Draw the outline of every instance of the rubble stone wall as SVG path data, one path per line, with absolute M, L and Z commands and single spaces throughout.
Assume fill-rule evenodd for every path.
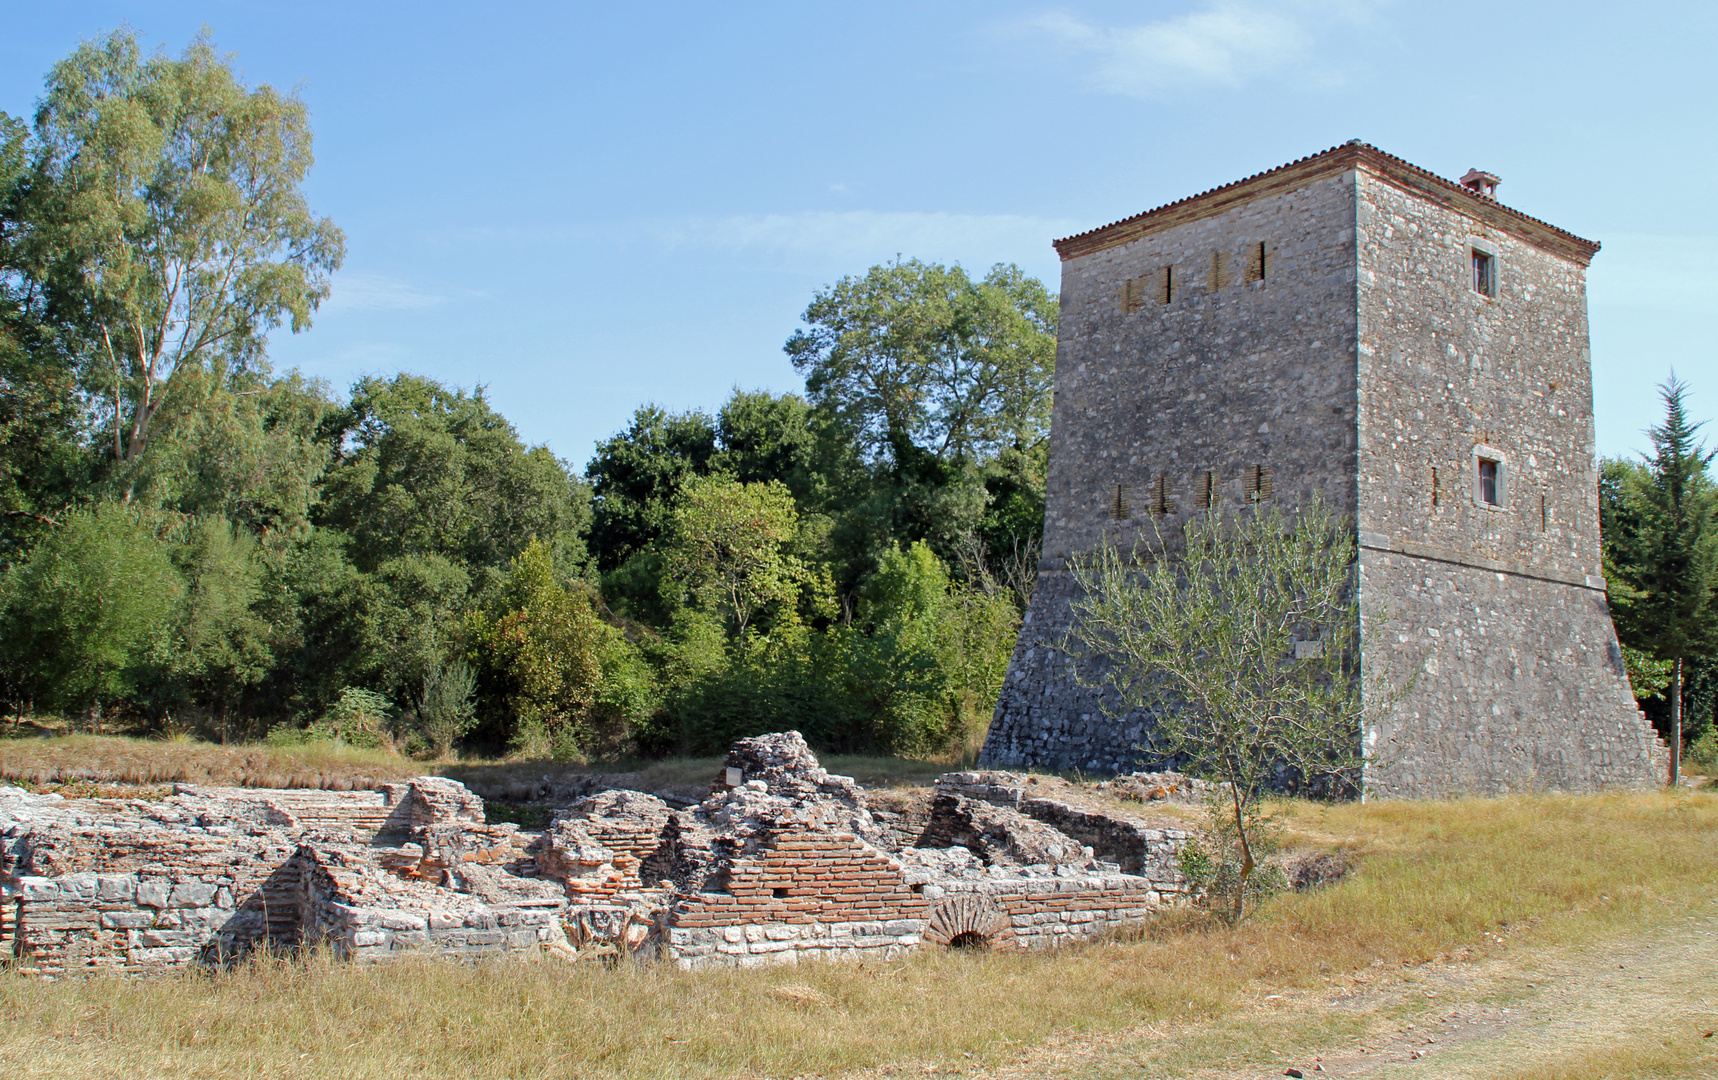
M 935 790 L 888 799 L 890 820 L 874 819 L 856 782 L 824 771 L 796 732 L 739 743 L 723 776 L 704 803 L 676 811 L 655 795 L 616 789 L 581 798 L 540 835 L 483 820 L 481 803 L 458 784 L 437 777 L 353 793 L 187 788 L 159 801 L 67 799 L 0 787 L 0 952 L 26 972 L 47 975 L 113 970 L 140 973 L 231 961 L 252 948 L 326 947 L 343 960 L 375 961 L 409 951 L 465 957 L 546 950 L 566 957 L 656 956 L 688 968 L 788 963 L 816 957 L 891 959 L 923 946 L 1034 949 L 1130 926 L 1185 893 L 1172 856 L 1185 834 L 1061 798 L 1033 778 L 1003 773 L 951 774 Z
M 1144 876 L 1158 893 L 1184 894 L 1189 886 L 1179 866 L 1179 852 L 1191 836 L 1188 832 L 1133 820 L 1114 812 L 1099 812 L 1034 792 L 1033 778 L 999 772 L 963 772 L 944 774 L 936 783 L 937 791 L 1008 807 L 1052 827 L 1090 847 L 1098 856 L 1115 862 L 1124 874 Z
M 1584 260 L 1528 242 L 1486 222 L 1362 171 L 1357 178 L 1360 547 L 1362 608 L 1379 626 L 1365 637 L 1365 666 L 1400 683 L 1420 671 L 1409 694 L 1370 736 L 1366 786 L 1375 796 L 1410 797 L 1547 789 L 1587 790 L 1658 783 L 1668 772 L 1668 754 L 1635 703 L 1623 668 L 1602 577 Z M 1499 505 L 1486 504 L 1477 495 L 1477 459 L 1482 456 L 1501 462 Z M 1476 250 L 1492 257 L 1492 295 L 1474 288 L 1472 258 Z
M 342 956 L 373 957 L 412 946 L 464 953 L 510 949 L 560 940 L 560 891 L 541 883 L 485 880 L 472 892 L 430 882 L 417 873 L 424 847 L 378 848 L 373 836 L 414 825 L 421 836 L 451 825 L 485 838 L 514 828 L 482 826 L 481 803 L 452 781 L 426 778 L 379 792 L 260 791 L 182 787 L 166 801 L 70 800 L 0 788 L 0 903 L 11 913 L 0 949 L 27 971 L 49 975 L 114 969 L 144 972 L 226 961 L 262 944 L 279 950 L 326 943 Z M 491 855 L 473 842 L 455 875 L 481 876 Z M 389 854 L 411 870 L 406 878 L 379 868 Z M 305 819 L 356 827 L 346 832 L 304 827 Z M 442 856 L 431 853 L 427 863 L 440 874 Z
M 511 897 L 509 903 L 468 902 L 415 905 L 392 903 L 378 876 L 342 865 L 344 853 L 307 846 L 297 854 L 303 882 L 301 917 L 303 939 L 329 946 L 341 960 L 378 960 L 403 951 L 432 951 L 443 955 L 474 957 L 514 951 L 536 951 L 540 946 L 560 943 L 566 937 L 558 919 L 565 901 L 549 886 L 536 890 L 534 896 Z
M 1111 773 L 1181 764 L 1154 751 L 1155 717 L 1092 688 L 1106 673 L 1100 661 L 1077 674 L 1063 646 L 1079 596 L 1067 562 L 1110 540 L 1125 549 L 1172 550 L 1189 515 L 1261 502 L 1268 468 L 1272 498 L 1289 510 L 1314 492 L 1351 522 L 1361 554 L 1360 613 L 1365 691 L 1391 715 L 1351 738 L 1368 749 L 1363 788 L 1373 796 L 1419 798 L 1550 788 L 1580 791 L 1663 782 L 1668 754 L 1633 702 L 1609 617 L 1602 578 L 1585 273 L 1597 246 L 1357 142 L 1063 241 L 1060 321 L 1046 503 L 1043 561 L 981 758 L 988 765 Z M 1495 498 L 1481 497 L 1481 461 L 1495 482 Z

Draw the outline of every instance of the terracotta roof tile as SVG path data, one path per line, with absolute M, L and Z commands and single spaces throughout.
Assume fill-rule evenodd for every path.
M 1601 245 L 1463 188 L 1454 182 L 1356 139 L 1329 149 L 1053 242 L 1064 260 L 1121 243 L 1152 231 L 1150 218 L 1182 218 L 1175 210 L 1196 209 L 1195 204 L 1215 200 L 1228 192 L 1244 198 L 1245 192 L 1236 190 L 1264 183 L 1294 170 L 1306 172 L 1309 178 L 1346 165 L 1370 166 L 1371 170 L 1387 179 L 1416 181 L 1423 194 L 1440 194 L 1457 206 L 1493 219 L 1504 228 L 1513 223 L 1521 238 L 1554 248 L 1586 264 Z M 1118 233 L 1112 240 L 1105 234 Z

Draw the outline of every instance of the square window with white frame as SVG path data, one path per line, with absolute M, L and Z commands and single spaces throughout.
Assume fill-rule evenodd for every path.
M 1478 248 L 1471 248 L 1472 277 L 1473 291 L 1491 299 L 1497 295 L 1497 273 L 1496 256 Z
M 1505 457 L 1501 452 L 1491 447 L 1482 445 L 1475 447 L 1472 460 L 1473 464 L 1471 473 L 1473 502 L 1482 509 L 1502 510 L 1508 504 L 1508 468 Z

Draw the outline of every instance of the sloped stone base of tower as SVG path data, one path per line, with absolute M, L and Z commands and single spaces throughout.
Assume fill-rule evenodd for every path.
M 1626 678 L 1604 592 L 1594 588 L 1369 549 L 1362 556 L 1362 604 L 1369 621 L 1365 642 L 1367 670 L 1403 680 L 1418 667 L 1411 689 L 1376 733 L 1369 733 L 1368 797 L 1421 798 L 1554 790 L 1577 792 L 1658 785 L 1668 778 L 1668 749 L 1637 707 Z
M 1077 587 L 1066 569 L 1041 570 L 979 762 L 997 768 L 1038 768 L 1106 775 L 1174 763 L 1150 752 L 1154 722 L 1151 713 L 1137 710 L 1117 717 L 1106 714 L 1101 692 L 1081 685 L 1074 677 L 1074 660 L 1057 647 L 1069 628 Z M 1089 667 L 1086 676 L 1091 679 L 1100 669 Z
M 1412 675 L 1411 689 L 1369 742 L 1365 786 L 1370 798 L 1435 798 L 1531 791 L 1581 792 L 1654 786 L 1667 778 L 1668 750 L 1634 703 L 1602 590 L 1405 555 L 1366 550 L 1362 560 L 1362 607 L 1367 617 L 1364 661 L 1369 676 L 1402 685 Z M 1166 759 L 1151 752 L 1154 719 L 1145 711 L 1108 716 L 1099 691 L 1079 685 L 1069 656 L 1056 647 L 1068 629 L 1075 586 L 1066 570 L 1044 570 L 1021 633 L 980 761 L 987 766 L 1108 774 L 1162 766 Z

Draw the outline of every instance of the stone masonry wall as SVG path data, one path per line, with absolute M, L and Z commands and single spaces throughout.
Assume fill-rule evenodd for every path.
M 1008 807 L 1049 825 L 1093 849 L 1098 857 L 1115 862 L 1123 873 L 1144 878 L 1166 899 L 1187 893 L 1188 884 L 1179 864 L 1179 852 L 1191 837 L 1189 832 L 1131 819 L 1110 809 L 1100 812 L 1034 791 L 1038 778 L 998 772 L 961 772 L 945 774 L 937 779 L 936 790 Z
M 1375 795 L 1410 796 L 1548 788 L 1583 790 L 1660 780 L 1665 750 L 1637 709 L 1623 671 L 1600 575 L 1599 522 L 1584 264 L 1452 208 L 1403 191 L 1380 177 L 1361 172 L 1357 191 L 1359 343 L 1358 479 L 1363 611 L 1379 625 L 1366 639 L 1366 667 L 1398 683 L 1419 666 L 1415 688 L 1383 728 L 1369 735 L 1368 787 Z M 1503 506 L 1487 506 L 1475 496 L 1478 449 L 1505 463 Z M 1477 248 L 1494 256 L 1495 296 L 1473 288 L 1471 253 Z
M 1366 732 L 1366 788 L 1373 796 L 1422 797 L 1550 787 L 1577 790 L 1656 782 L 1667 754 L 1633 703 L 1606 607 L 1600 565 L 1584 270 L 1594 246 L 1356 143 L 1235 185 L 1063 243 L 1065 260 L 1043 565 L 981 761 L 1116 773 L 1155 763 L 1150 714 L 1106 715 L 1098 692 L 1077 685 L 1069 657 L 1058 650 L 1076 597 L 1064 561 L 1112 534 L 1125 544 L 1157 527 L 1173 536 L 1187 512 L 1199 512 L 1202 470 L 1211 469 L 1223 502 L 1237 504 L 1248 467 L 1272 467 L 1276 498 L 1289 505 L 1317 489 L 1337 511 L 1353 514 L 1361 556 L 1363 667 L 1371 700 L 1384 703 L 1417 673 L 1411 692 L 1385 721 Z M 1264 280 L 1234 284 L 1223 275 L 1223 252 L 1265 241 Z M 1503 461 L 1503 505 L 1483 506 L 1476 495 L 1479 457 Z M 1490 297 L 1473 288 L 1473 251 L 1493 257 L 1497 283 Z M 1162 266 L 1190 287 L 1157 304 Z
M 44 975 L 105 970 L 149 972 L 228 960 L 262 944 L 279 950 L 328 943 L 341 955 L 362 959 L 429 945 L 445 952 L 478 953 L 555 943 L 563 937 L 556 916 L 565 902 L 559 889 L 484 866 L 518 854 L 506 840 L 514 826 L 484 827 L 480 802 L 451 780 L 422 778 L 378 792 L 280 792 L 182 787 L 171 799 L 153 801 L 113 799 L 69 800 L 0 788 L 0 902 L 10 910 L 3 950 L 25 970 Z M 407 825 L 433 844 L 436 830 L 449 825 L 472 835 L 459 856 L 427 851 L 419 842 L 392 848 L 376 842 L 376 832 Z M 300 818 L 359 825 L 359 831 L 306 829 Z
M 423 776 L 379 794 L 184 788 L 166 799 L 72 799 L 0 788 L 0 950 L 20 971 L 43 976 L 115 970 L 133 974 L 231 962 L 253 948 L 326 947 L 341 960 L 376 961 L 408 951 L 463 957 L 546 951 L 568 958 L 659 957 L 689 968 L 792 962 L 814 957 L 892 959 L 921 946 L 1032 948 L 1085 938 L 1141 921 L 1157 908 L 1186 897 L 1175 855 L 1187 834 L 1159 827 L 1060 781 L 995 772 L 951 774 L 933 790 L 878 801 L 895 807 L 886 826 L 870 815 L 867 794 L 850 778 L 828 775 L 796 732 L 743 740 L 708 800 L 679 811 L 649 793 L 612 789 L 578 800 L 540 834 L 484 821 L 481 803 L 455 781 Z
M 1210 471 L 1215 504 L 1248 505 L 1250 469 L 1269 468 L 1275 499 L 1291 505 L 1315 489 L 1341 514 L 1354 508 L 1354 184 L 1350 173 L 1324 176 L 1196 221 L 1064 262 L 1043 563 L 981 759 L 988 765 L 1125 772 L 1157 760 L 1149 751 L 1151 717 L 1137 712 L 1118 719 L 1105 714 L 1098 694 L 1072 679 L 1068 658 L 1053 647 L 1068 629 L 1074 589 L 1064 560 L 1095 548 L 1103 535 L 1126 547 L 1161 533 L 1173 541 L 1187 515 L 1201 512 L 1203 477 Z M 1264 279 L 1249 282 L 1249 263 L 1265 244 Z M 1165 267 L 1172 269 L 1169 301 L 1159 292 Z M 1118 485 L 1125 516 L 1115 518 Z

